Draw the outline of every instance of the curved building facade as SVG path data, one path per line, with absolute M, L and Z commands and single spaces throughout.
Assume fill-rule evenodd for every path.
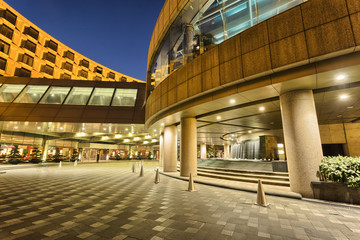
M 1 39 L 0 42 L 0 74 L 3 76 L 11 76 L 41 78 L 62 79 L 85 80 L 108 81 L 135 82 L 143 82 L 139 80 L 115 71 L 104 66 L 86 57 L 63 44 L 55 39 L 32 23 L 6 3 L 0 0 L 0 28 Z
M 245 1 L 166 1 L 157 21 L 149 47 L 145 125 L 152 131 L 163 132 L 164 170 L 176 171 L 172 163 L 177 146 L 173 144 L 180 135 L 180 172 L 182 176 L 196 175 L 197 146 L 205 144 L 223 145 L 225 155 L 242 158 L 287 159 L 291 189 L 306 196 L 312 196 L 311 181 L 316 180 L 316 171 L 323 155 L 359 155 L 360 116 L 359 45 L 360 3 L 354 0 L 264 1 L 249 0 Z M 179 134 L 173 130 L 173 126 L 178 126 Z M 230 144 L 233 151 L 227 152 Z

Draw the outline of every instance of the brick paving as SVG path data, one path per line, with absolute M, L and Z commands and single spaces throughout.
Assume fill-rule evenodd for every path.
M 117 239 L 217 239 L 360 239 L 360 208 L 352 208 L 321 203 L 316 203 L 286 198 L 268 196 L 267 200 L 271 205 L 267 208 L 253 205 L 257 194 L 197 184 L 195 186 L 196 192 L 187 192 L 187 182 L 161 175 L 160 184 L 154 184 L 155 164 L 146 162 L 144 178 L 137 173 L 131 173 L 131 162 L 120 163 L 80 164 L 76 167 L 64 164 L 61 169 L 55 166 L 7 170 L 5 174 L 0 174 L 0 239 Z

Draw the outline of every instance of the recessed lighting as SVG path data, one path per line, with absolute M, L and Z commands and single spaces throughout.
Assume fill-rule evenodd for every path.
M 236 102 L 235 99 L 231 99 L 230 102 L 232 104 L 234 104 Z
M 139 137 L 135 137 L 134 140 L 134 141 L 138 141 L 140 138 Z
M 234 137 L 234 134 L 230 135 L 233 137 Z
M 341 114 L 336 116 L 339 118 L 343 117 L 342 116 Z
M 103 138 L 102 136 L 102 140 L 106 140 L 110 138 L 108 136 L 104 136 Z
M 260 112 L 261 111 L 265 111 L 265 107 L 259 107 Z
M 145 141 L 142 143 L 147 144 L 148 144 L 148 141 Z
M 155 138 L 157 135 L 158 134 L 155 134 Z
M 40 130 L 42 128 L 39 126 L 36 128 Z
M 164 126 L 164 123 L 161 123 L 161 126 Z
M 130 138 L 132 136 L 134 135 L 131 133 L 129 133 Z
M 148 135 L 144 137 L 146 138 L 144 139 L 147 139 L 152 138 L 150 137 L 152 136 Z
M 107 128 L 103 128 L 104 132 L 106 129 Z
M 16 126 L 14 126 L 14 129 L 18 129 L 18 127 Z
M 82 131 L 86 130 L 84 129 L 86 128 L 82 128 Z
M 60 127 L 60 130 L 63 130 L 63 127 Z
M 125 131 L 128 131 L 128 128 L 125 128 Z
M 155 132 L 158 130 L 154 129 L 154 133 Z
M 250 131 L 249 129 L 248 133 L 252 133 L 251 129 Z
M 349 96 L 344 94 L 345 95 L 340 95 L 340 99 L 344 100 L 345 99 L 349 98 Z
M 121 138 L 123 136 L 121 134 L 117 134 L 116 136 L 115 134 L 115 138 Z
M 350 109 L 353 109 L 353 106 L 349 106 L 346 108 Z
M 343 80 L 345 79 L 345 75 L 343 74 L 339 74 L 341 75 L 336 76 L 336 80 L 340 80 L 338 81 Z
M 129 139 L 125 139 L 124 142 L 129 142 Z
M 156 139 L 152 139 L 151 142 L 156 142 L 157 140 Z
M 217 116 L 216 118 L 217 120 L 221 120 L 221 116 Z

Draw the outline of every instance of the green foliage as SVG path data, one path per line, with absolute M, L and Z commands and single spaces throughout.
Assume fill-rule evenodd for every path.
M 76 162 L 74 161 L 79 160 L 79 152 L 75 149 L 74 148 L 73 153 L 70 159 L 71 162 Z
M 336 156 L 332 157 L 324 157 L 321 162 L 320 167 L 320 172 L 325 178 L 335 182 L 344 183 L 350 187 L 355 188 L 360 187 L 360 157 L 350 157 Z
M 21 163 L 22 162 L 18 147 L 13 148 L 10 152 L 8 157 L 9 159 L 8 158 L 8 163 L 15 164 Z

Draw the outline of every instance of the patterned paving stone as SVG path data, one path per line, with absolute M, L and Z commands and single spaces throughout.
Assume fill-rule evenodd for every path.
M 0 175 L 0 240 L 19 239 L 112 239 L 116 240 L 131 239 L 212 239 L 216 240 L 231 239 L 360 239 L 360 209 L 277 197 L 266 197 L 271 207 L 265 208 L 254 205 L 256 194 L 196 184 L 196 192 L 187 192 L 187 182 L 168 177 L 162 176 L 160 184 L 154 184 L 155 163 L 145 162 L 145 173 L 143 177 L 131 172 L 131 163 L 127 162 L 101 164 L 80 164 L 76 167 L 64 164 L 62 168 L 52 167 L 44 167 L 8 170 L 6 174 Z

